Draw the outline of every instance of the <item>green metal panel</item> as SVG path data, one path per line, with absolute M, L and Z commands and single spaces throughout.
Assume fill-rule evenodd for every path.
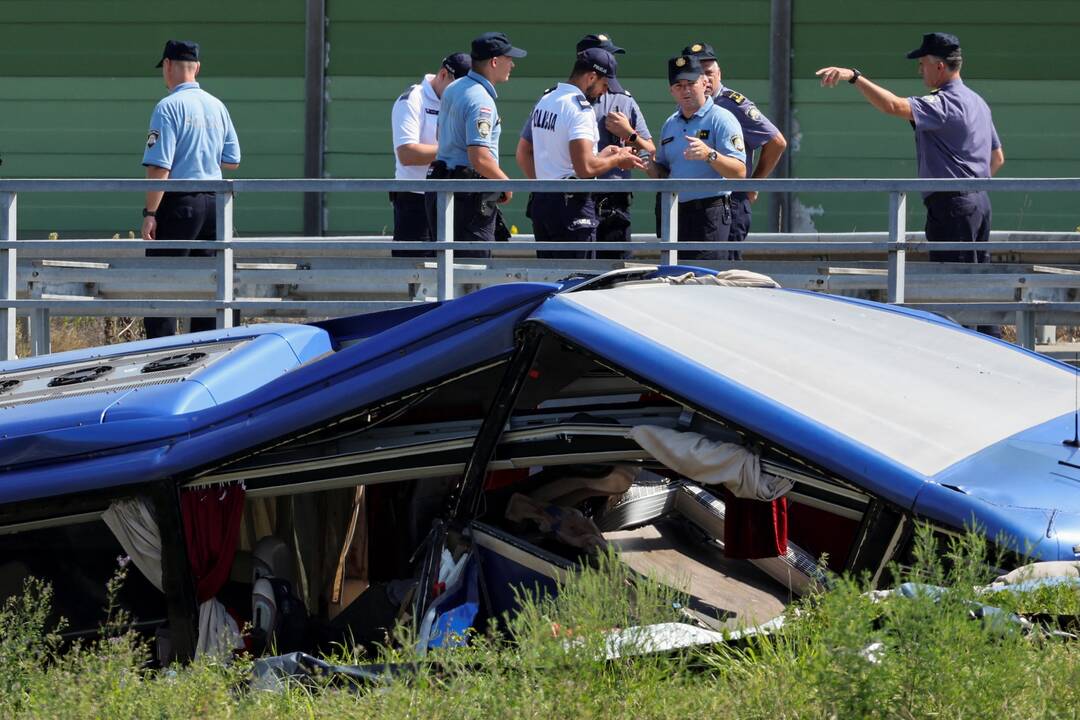
M 237 0 L 227 3 L 196 0 L 183 3 L 148 2 L 137 0 L 4 0 L 0 32 L 0 117 L 5 118 L 0 136 L 0 177 L 61 178 L 144 177 L 141 159 L 150 112 L 167 91 L 156 65 L 166 38 L 189 38 L 200 42 L 204 64 L 199 78 L 203 87 L 226 103 L 237 127 L 243 154 L 242 168 L 228 177 L 298 177 L 303 175 L 303 96 L 304 4 L 296 0 Z M 62 237 L 100 237 L 139 231 L 142 196 L 127 194 L 27 194 L 19 198 L 19 235 L 24 238 L 43 237 L 54 231 Z M 301 197 L 252 195 L 237 203 L 235 221 L 239 235 L 301 232 Z
M 674 109 L 666 79 L 666 61 L 689 43 L 702 40 L 715 44 L 721 54 L 725 81 L 759 103 L 767 113 L 768 82 L 769 1 L 761 0 L 708 6 L 684 0 L 580 3 L 572 0 L 552 0 L 543 4 L 543 18 L 533 4 L 517 2 L 485 7 L 483 23 L 475 19 L 477 13 L 463 13 L 460 5 L 425 0 L 410 3 L 407 12 L 390 5 L 373 6 L 359 3 L 329 3 L 329 94 L 326 172 L 331 177 L 392 177 L 394 168 L 390 124 L 391 105 L 406 87 L 438 68 L 439 59 L 453 51 L 467 51 L 470 39 L 487 30 L 501 30 L 530 54 L 517 62 L 510 81 L 497 87 L 502 123 L 500 166 L 512 177 L 522 177 L 513 158 L 520 130 L 542 90 L 567 77 L 573 62 L 576 42 L 587 32 L 606 32 L 629 53 L 618 56 L 620 81 L 635 95 L 654 134 Z M 392 212 L 386 195 L 328 195 L 328 232 L 339 235 L 381 232 L 392 227 Z M 652 194 L 636 199 L 634 232 L 648 232 L 654 227 Z M 531 224 L 524 216 L 526 197 L 517 197 L 503 209 L 508 221 L 522 232 L 531 232 Z
M 854 87 L 821 88 L 812 73 L 825 65 L 856 66 L 870 78 L 902 97 L 928 93 L 918 76 L 915 61 L 905 59 L 906 52 L 919 45 L 923 32 L 951 31 L 960 37 L 965 57 L 962 77 L 989 102 L 1007 160 L 1000 177 L 1076 176 L 1080 154 L 1077 129 L 1080 125 L 1080 49 L 1073 39 L 1080 28 L 1080 4 L 1072 0 L 1009 2 L 959 0 L 949 3 L 923 2 L 858 2 L 846 0 L 825 3 L 796 3 L 794 22 L 793 115 L 795 123 L 793 165 L 794 177 L 915 177 L 914 138 L 908 122 L 876 112 Z M 793 216 L 797 228 L 825 231 L 884 230 L 887 226 L 885 196 L 801 194 Z M 996 229 L 1073 230 L 1080 222 L 1075 199 L 1061 194 L 1008 194 L 993 195 L 993 224 Z M 919 197 L 909 199 L 909 228 L 922 228 L 925 215 Z

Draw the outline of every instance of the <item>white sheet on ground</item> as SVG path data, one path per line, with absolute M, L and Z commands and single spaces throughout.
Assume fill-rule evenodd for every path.
M 237 624 L 221 602 L 214 597 L 199 605 L 199 629 L 195 657 L 198 658 L 206 656 L 222 659 L 230 658 L 233 650 L 245 647 Z
M 775 500 L 788 492 L 793 487 L 793 482 L 761 471 L 759 457 L 748 449 L 732 443 L 717 442 L 697 433 L 679 431 L 653 425 L 637 425 L 630 431 L 631 437 L 657 460 L 673 470 L 703 485 L 725 485 L 736 497 L 766 501 Z

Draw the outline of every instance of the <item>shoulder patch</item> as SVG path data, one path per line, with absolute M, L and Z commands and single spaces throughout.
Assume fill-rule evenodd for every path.
M 487 138 L 490 136 L 492 127 L 489 119 L 478 119 L 476 123 L 477 131 L 481 138 Z
M 478 108 L 477 113 L 480 115 L 491 115 L 494 109 L 490 107 L 482 107 L 484 106 Z
M 939 97 L 935 94 L 929 94 L 920 98 L 926 102 L 930 104 L 937 104 L 939 101 Z
M 741 104 L 746 101 L 746 97 L 739 93 L 735 91 L 729 89 L 725 89 L 722 94 L 726 97 L 730 99 L 737 104 Z
M 152 129 L 149 132 L 147 137 L 146 146 L 148 149 L 153 147 L 158 141 L 160 137 L 160 131 Z
M 746 109 L 746 113 L 751 120 L 758 121 L 763 117 L 761 113 L 755 106 L 751 106 Z
M 665 145 L 673 141 L 674 140 L 674 136 L 668 136 L 670 137 L 663 138 L 661 141 L 661 145 Z
M 745 152 L 745 147 L 743 138 L 741 134 L 731 136 L 731 142 L 735 149 L 741 152 Z

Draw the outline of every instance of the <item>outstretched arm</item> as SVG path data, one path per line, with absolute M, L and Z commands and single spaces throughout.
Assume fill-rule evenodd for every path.
M 899 97 L 883 87 L 872 82 L 864 76 L 860 75 L 859 79 L 855 82 L 855 86 L 874 107 L 883 113 L 912 121 L 913 116 L 909 101 L 905 98 Z M 853 69 L 834 67 L 827 67 L 818 70 L 815 75 L 820 77 L 822 87 L 835 87 L 841 82 L 849 82 L 854 76 Z

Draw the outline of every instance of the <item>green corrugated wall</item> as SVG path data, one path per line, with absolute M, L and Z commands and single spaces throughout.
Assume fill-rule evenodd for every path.
M 235 177 L 300 177 L 303 171 L 304 0 L 189 0 L 186 4 L 129 0 L 0 0 L 0 177 L 142 177 L 140 159 L 150 110 L 165 91 L 154 64 L 167 37 L 192 38 L 203 44 L 203 86 L 228 103 L 240 135 L 245 160 Z M 966 51 L 965 79 L 991 103 L 1008 159 L 1002 175 L 1028 177 L 1079 175 L 1080 48 L 1073 40 L 1080 25 L 1080 3 L 1075 0 L 908 2 L 794 1 L 792 170 L 797 177 L 901 177 L 915 174 L 912 133 L 904 122 L 875 113 L 852 88 L 820 89 L 812 72 L 825 64 L 853 65 L 899 94 L 923 94 L 913 62 L 903 58 L 925 31 L 939 29 L 958 33 Z M 669 0 L 507 2 L 478 11 L 463 4 L 422 0 L 396 5 L 329 0 L 326 171 L 330 177 L 390 177 L 394 171 L 388 123 L 392 101 L 449 51 L 466 49 L 470 38 L 486 29 L 501 29 L 530 52 L 500 91 L 503 165 L 517 178 L 513 155 L 518 131 L 540 91 L 567 75 L 576 40 L 586 32 L 606 31 L 631 52 L 620 58 L 620 77 L 640 102 L 654 133 L 672 108 L 665 80 L 665 59 L 691 40 L 707 39 L 722 52 L 725 82 L 757 101 L 768 112 L 769 0 L 706 3 Z M 25 194 L 20 200 L 20 237 L 41 237 L 54 230 L 65 237 L 123 234 L 138 227 L 141 197 L 115 194 L 55 196 Z M 830 231 L 884 229 L 885 197 L 816 194 L 797 196 L 796 227 Z M 996 228 L 1073 229 L 1080 219 L 1069 196 L 995 196 Z M 238 199 L 236 221 L 239 234 L 300 233 L 303 222 L 300 196 L 245 195 Z M 377 233 L 390 225 L 389 204 L 381 194 L 327 196 L 328 233 Z M 652 224 L 649 198 L 640 198 L 635 231 L 648 231 Z M 509 208 L 509 220 L 526 232 L 522 197 Z M 912 201 L 911 227 L 922 226 L 917 199 Z
M 104 177 L 109 178 L 143 177 L 141 162 L 150 114 L 157 100 L 167 93 L 156 65 L 166 38 L 194 39 L 202 45 L 203 64 L 200 80 L 203 87 L 226 102 L 238 129 L 243 153 L 242 169 L 228 177 L 298 177 L 303 174 L 304 10 L 303 0 L 188 0 L 180 2 L 125 0 L 0 0 L 0 178 Z M 34 238 L 57 232 L 63 237 L 97 237 L 139 230 L 143 200 L 140 194 L 83 194 L 53 195 L 25 193 L 19 199 L 19 237 Z M 236 225 L 244 233 L 300 233 L 302 226 L 301 197 L 249 195 L 237 201 Z

